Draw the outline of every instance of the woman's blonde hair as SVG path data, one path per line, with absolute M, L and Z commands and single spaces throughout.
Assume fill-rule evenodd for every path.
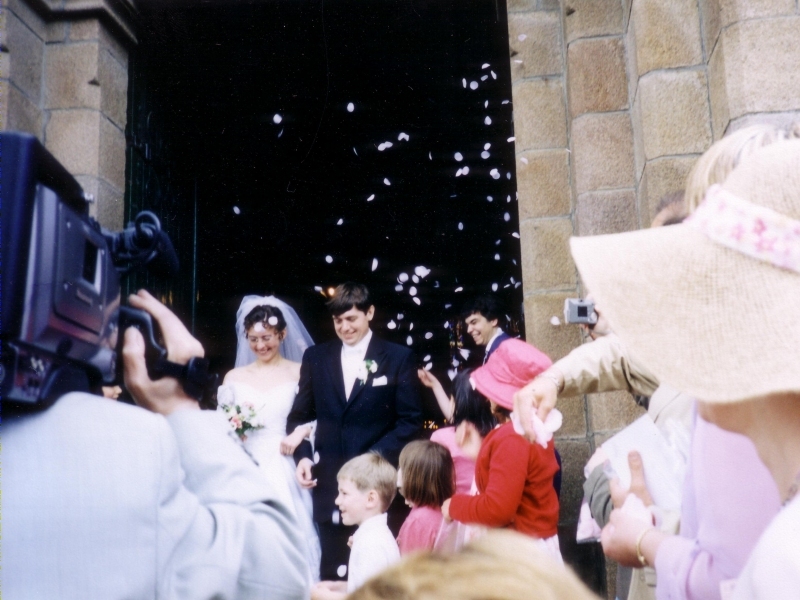
M 687 211 L 692 213 L 702 201 L 707 190 L 711 185 L 723 182 L 731 171 L 744 159 L 758 149 L 776 142 L 798 137 L 800 133 L 799 124 L 794 124 L 787 129 L 768 124 L 757 124 L 740 129 L 715 142 L 697 161 L 687 177 L 685 192 L 685 200 Z
M 420 553 L 411 555 L 393 567 L 374 577 L 349 596 L 348 600 L 590 600 L 598 600 L 570 570 L 557 564 L 539 548 L 536 540 L 515 532 L 495 529 L 455 554 Z

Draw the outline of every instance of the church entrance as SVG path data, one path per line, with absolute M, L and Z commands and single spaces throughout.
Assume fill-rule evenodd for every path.
M 413 347 L 421 366 L 430 362 L 441 377 L 464 356 L 457 315 L 466 299 L 483 293 L 496 293 L 507 306 L 512 330 L 521 331 L 522 298 L 506 7 L 502 0 L 303 0 L 285 1 L 196 3 L 166 2 L 142 3 L 143 25 L 130 80 L 126 203 L 129 215 L 146 208 L 158 212 L 180 255 L 183 271 L 174 281 L 139 279 L 131 284 L 155 289 L 191 325 L 220 373 L 232 367 L 235 355 L 234 315 L 243 294 L 274 294 L 295 307 L 316 341 L 334 336 L 324 305 L 329 288 L 346 280 L 365 282 L 374 293 L 377 307 L 375 327 L 387 339 Z

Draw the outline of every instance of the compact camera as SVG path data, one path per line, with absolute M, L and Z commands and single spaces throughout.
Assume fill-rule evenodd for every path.
M 99 391 L 100 387 L 121 381 L 120 353 L 124 328 L 135 325 L 145 335 L 147 368 L 154 380 L 163 375 L 178 376 L 198 397 L 198 385 L 210 382 L 200 360 L 177 368 L 166 360 L 166 351 L 157 341 L 157 333 L 148 313 L 120 305 L 120 277 L 142 266 L 162 275 L 177 275 L 178 260 L 170 240 L 153 213 L 143 211 L 121 232 L 106 231 L 88 213 L 88 200 L 79 184 L 33 135 L 5 131 L 0 134 L 0 191 L 2 202 L 0 241 L 2 277 L 0 321 L 0 392 L 4 410 L 46 407 L 60 396 L 71 391 Z
M 564 317 L 565 323 L 574 324 L 583 324 L 592 326 L 597 323 L 598 316 L 595 310 L 593 302 L 576 298 L 567 298 L 564 304 Z

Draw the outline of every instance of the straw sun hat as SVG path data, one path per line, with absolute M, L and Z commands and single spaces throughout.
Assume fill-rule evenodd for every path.
M 733 170 L 721 186 L 711 186 L 699 208 L 684 224 L 621 234 L 571 239 L 572 252 L 582 278 L 618 335 L 632 351 L 661 380 L 703 401 L 721 403 L 741 401 L 781 392 L 800 392 L 800 141 L 786 141 L 759 150 Z

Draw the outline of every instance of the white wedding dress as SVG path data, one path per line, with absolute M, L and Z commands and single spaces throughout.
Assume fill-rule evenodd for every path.
M 286 422 L 296 394 L 297 382 L 288 382 L 276 385 L 263 391 L 244 383 L 236 382 L 219 387 L 218 400 L 220 404 L 235 401 L 238 405 L 248 401 L 254 406 L 260 422 L 266 424 L 263 428 L 249 431 L 244 443 L 245 447 L 274 486 L 280 500 L 293 511 L 300 529 L 300 534 L 305 543 L 304 551 L 310 567 L 310 578 L 313 583 L 319 581 L 319 570 L 321 550 L 317 530 L 312 518 L 312 501 L 309 491 L 301 488 L 295 478 L 295 464 L 292 456 L 285 456 L 280 453 L 280 443 L 286 434 Z

